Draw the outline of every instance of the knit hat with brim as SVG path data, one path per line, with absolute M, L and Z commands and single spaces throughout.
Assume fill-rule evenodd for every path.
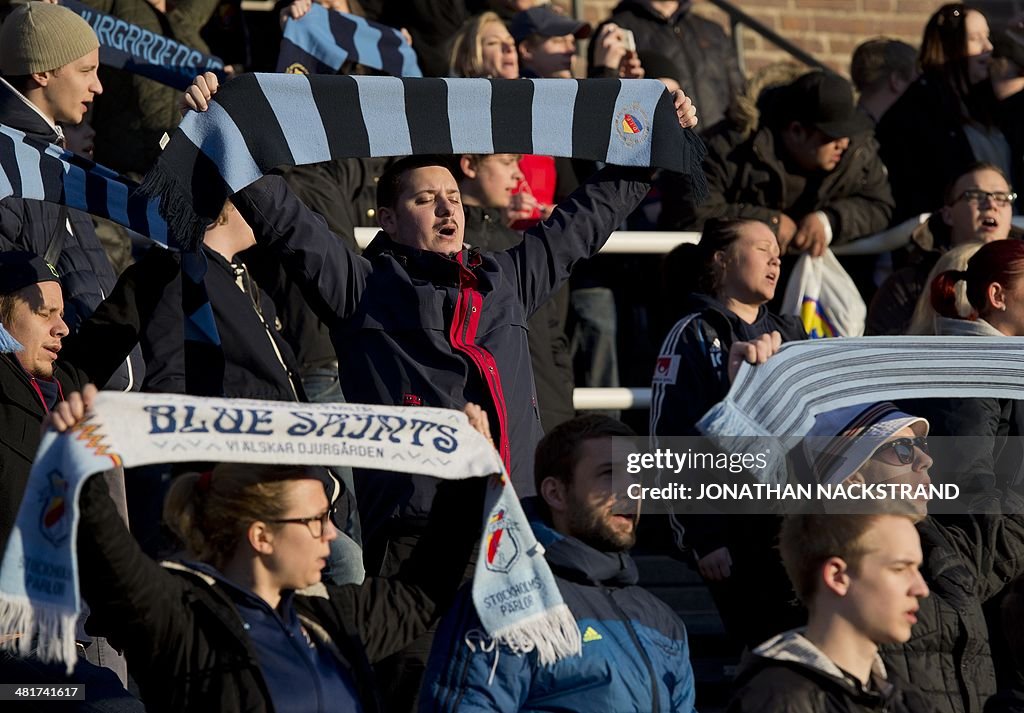
M 7 76 L 20 76 L 57 69 L 80 58 L 99 47 L 99 41 L 91 26 L 79 15 L 63 6 L 40 2 L 28 2 L 10 13 L 0 29 L 0 73 Z

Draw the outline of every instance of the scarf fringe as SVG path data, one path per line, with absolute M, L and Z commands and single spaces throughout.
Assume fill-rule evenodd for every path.
M 71 674 L 77 662 L 76 637 L 77 614 L 72 610 L 52 604 L 31 601 L 27 598 L 3 594 L 0 598 L 0 632 L 18 632 L 20 636 L 0 640 L 0 648 L 22 657 L 32 655 L 47 663 L 61 662 L 65 664 L 67 675 Z
M 731 401 L 725 400 L 712 407 L 697 424 L 698 429 L 712 440 L 719 448 L 732 453 L 762 453 L 766 455 L 767 467 L 750 471 L 752 476 L 761 483 L 784 485 L 788 479 L 788 471 L 786 465 L 787 448 L 781 439 L 765 431 L 763 427 L 757 423 L 744 413 Z
M 544 612 L 527 618 L 512 625 L 499 629 L 493 633 L 493 639 L 509 648 L 513 653 L 520 654 L 536 650 L 540 665 L 550 665 L 559 660 L 582 654 L 582 640 L 578 625 L 568 606 L 564 603 L 550 608 Z
M 144 196 L 159 199 L 159 212 L 167 224 L 169 245 L 176 244 L 182 252 L 199 252 L 208 224 L 196 212 L 192 202 L 192 194 L 186 190 L 174 179 L 169 171 L 162 170 L 158 167 L 148 172 L 138 190 Z
M 14 353 L 22 351 L 24 348 L 0 323 L 0 354 L 9 353 Z

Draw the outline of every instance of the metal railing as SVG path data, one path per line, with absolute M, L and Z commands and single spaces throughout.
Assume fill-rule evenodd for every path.
M 729 18 L 731 30 L 731 34 L 739 61 L 740 70 L 746 75 L 744 56 L 744 51 L 740 29 L 744 27 L 758 34 L 780 49 L 806 65 L 830 72 L 835 71 L 821 62 L 812 55 L 785 38 L 763 23 L 748 14 L 732 3 L 725 0 L 707 0 L 712 4 L 725 13 Z

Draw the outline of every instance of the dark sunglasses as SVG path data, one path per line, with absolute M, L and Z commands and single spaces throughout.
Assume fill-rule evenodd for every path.
M 890 451 L 894 454 L 900 465 L 909 465 L 915 462 L 915 448 L 926 454 L 928 453 L 928 442 L 926 437 L 917 437 L 913 438 L 899 438 L 884 444 L 875 450 L 872 457 L 894 465 L 891 460 L 885 457 Z

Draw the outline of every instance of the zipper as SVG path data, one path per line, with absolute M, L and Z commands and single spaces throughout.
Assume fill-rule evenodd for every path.
M 660 699 L 658 686 L 658 682 L 655 671 L 650 659 L 641 644 L 631 621 L 614 598 L 610 589 L 602 588 L 606 595 L 623 622 L 643 662 L 647 669 L 651 685 L 652 705 L 652 713 L 657 713 L 660 709 Z
M 276 357 L 286 374 L 289 386 L 296 402 L 300 401 L 293 378 L 293 374 L 286 364 L 271 331 L 269 326 L 264 317 L 258 298 L 254 297 L 251 278 L 247 275 L 247 270 L 243 263 L 237 263 L 231 262 L 230 265 L 235 275 L 236 285 L 248 296 L 256 314 L 264 328 Z

